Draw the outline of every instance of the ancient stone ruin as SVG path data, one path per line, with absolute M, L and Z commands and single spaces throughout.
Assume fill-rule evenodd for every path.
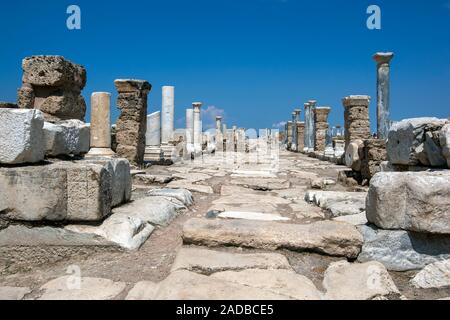
M 60 56 L 37 56 L 24 59 L 22 85 L 16 102 L 0 102 L 0 299 L 153 300 L 367 300 L 444 299 L 450 297 L 450 120 L 430 117 L 392 121 L 390 117 L 389 80 L 391 53 L 377 53 L 374 57 L 377 63 L 377 133 L 371 134 L 370 118 L 371 98 L 366 95 L 348 95 L 341 102 L 344 108 L 321 107 L 315 99 L 304 103 L 303 121 L 301 110 L 296 108 L 288 116 L 284 133 L 275 128 L 244 128 L 231 122 L 227 114 L 215 115 L 208 127 L 200 101 L 180 113 L 175 103 L 175 86 L 162 86 L 162 105 L 154 110 L 146 104 L 152 86 L 145 80 L 122 79 L 109 84 L 118 91 L 117 105 L 112 105 L 110 92 L 93 92 L 87 109 L 81 94 L 86 84 L 86 70 Z M 175 128 L 176 111 L 186 118 L 185 127 Z M 90 123 L 84 123 L 86 109 L 90 111 Z M 334 115 L 336 109 L 343 125 Z M 80 286 L 71 286 L 74 278 Z

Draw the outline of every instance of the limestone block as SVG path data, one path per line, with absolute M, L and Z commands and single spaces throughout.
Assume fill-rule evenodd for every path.
M 366 210 L 368 221 L 384 229 L 399 229 L 419 232 L 443 234 L 450 234 L 450 171 L 439 171 L 435 172 L 381 172 L 376 174 L 372 179 L 367 199 Z
M 361 172 L 363 179 L 367 179 L 370 180 L 376 173 L 381 171 L 381 163 L 387 159 L 386 144 L 385 140 L 379 139 L 368 139 L 363 141 L 364 143 L 362 151 L 363 157 L 361 161 Z
M 346 150 L 345 155 L 345 163 L 347 167 L 351 168 L 356 171 L 360 171 L 361 170 L 362 150 L 363 145 L 363 141 L 358 139 L 351 142 L 349 144 Z
M 33 56 L 25 58 L 22 62 L 23 73 L 23 82 L 31 84 L 35 86 L 50 86 L 54 87 L 61 86 L 74 86 L 80 90 L 83 89 L 86 83 L 86 71 L 84 67 L 73 63 L 60 56 Z
M 442 153 L 443 155 L 446 159 L 447 163 L 447 167 L 450 168 L 450 124 L 446 124 L 441 130 L 440 135 L 440 145 L 442 149 Z
M 387 146 L 386 145 L 388 160 L 393 164 L 404 165 L 445 166 L 446 162 L 441 149 L 439 138 L 439 132 L 448 121 L 444 119 L 430 118 L 414 118 L 400 121 L 393 124 L 389 132 Z
M 87 153 L 89 151 L 90 141 L 90 129 L 88 125 L 78 120 L 68 120 L 66 121 L 62 121 L 55 124 L 47 122 L 44 123 L 44 139 L 46 147 L 46 155 L 49 156 L 74 155 L 79 155 Z
M 44 119 L 42 113 L 37 110 L 14 109 L 6 108 L 0 108 L 0 164 L 11 164 L 34 163 L 44 160 L 45 146 L 43 136 Z
M 86 110 L 86 104 L 84 98 L 78 92 L 66 91 L 60 95 L 51 95 L 39 101 L 36 97 L 35 102 L 35 108 L 40 110 L 44 112 L 46 121 L 56 122 L 60 120 L 78 119 L 83 121 L 85 116 Z
M 98 221 L 110 214 L 112 202 L 112 191 L 113 177 L 105 165 L 91 163 L 83 161 L 76 162 L 57 162 L 45 165 L 9 168 L 0 168 L 0 210 L 7 219 L 29 221 Z

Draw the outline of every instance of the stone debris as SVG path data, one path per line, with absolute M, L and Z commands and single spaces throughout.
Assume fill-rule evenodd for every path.
M 246 254 L 242 253 L 234 253 L 218 251 L 215 251 L 207 249 L 190 247 L 184 247 L 179 250 L 171 269 L 171 271 L 182 270 L 186 270 L 207 275 L 223 271 L 235 271 L 249 269 L 280 269 L 291 270 L 291 266 L 285 256 L 277 253 L 250 253 Z
M 361 213 L 365 211 L 366 205 L 366 193 L 358 192 L 350 192 L 328 191 L 315 191 L 311 190 L 306 192 L 305 199 L 307 202 L 311 202 L 324 209 L 327 210 L 332 218 L 335 217 L 351 215 L 356 215 Z
M 45 284 L 40 288 L 44 293 L 40 296 L 39 300 L 112 300 L 118 296 L 125 289 L 126 285 L 124 282 L 114 282 L 111 280 L 99 278 L 82 277 L 78 278 L 71 276 L 64 276 L 53 280 Z
M 419 288 L 427 289 L 432 288 L 437 288 L 450 287 L 450 259 L 436 262 L 428 265 L 417 274 L 411 281 L 411 283 L 414 287 Z
M 22 63 L 23 74 L 22 81 L 22 86 L 18 91 L 18 104 L 20 108 L 35 109 L 39 109 L 44 113 L 45 121 L 52 122 L 63 120 L 75 119 L 84 121 L 86 109 L 86 104 L 81 92 L 86 84 L 86 70 L 81 66 L 73 63 L 60 56 L 33 56 L 24 59 Z
M 326 271 L 324 276 L 323 285 L 326 291 L 324 298 L 330 300 L 387 300 L 397 300 L 401 298 L 401 294 L 384 266 L 378 262 L 354 263 L 349 263 L 346 261 L 340 261 L 331 264 Z
M 17 300 L 22 300 L 27 294 L 31 293 L 31 289 L 27 287 L 10 287 L 4 286 L 6 287 L 0 287 L 0 299 L 1 301 L 5 301 L 10 300 L 8 301 Z
M 446 171 L 439 171 L 437 172 L 383 172 L 376 174 L 371 183 L 367 199 L 366 211 L 368 220 L 379 227 L 385 229 L 399 229 L 418 232 L 445 234 L 450 234 L 450 172 Z
M 231 184 L 242 186 L 250 189 L 264 191 L 278 190 L 287 189 L 290 187 L 290 182 L 285 180 L 280 179 L 266 178 L 242 178 L 236 179 L 231 180 Z
M 174 178 L 168 175 L 148 174 L 138 174 L 133 177 L 133 180 L 138 184 L 148 185 L 159 184 L 166 184 L 172 181 L 173 179 Z
M 176 179 L 182 179 L 187 181 L 191 183 L 196 183 L 198 182 L 207 180 L 211 178 L 211 175 L 206 174 L 204 173 L 200 173 L 193 172 L 189 173 L 176 173 L 172 174 L 172 177 Z
M 154 227 L 138 217 L 124 214 L 116 213 L 107 218 L 100 226 L 76 225 L 70 225 L 65 227 L 65 230 L 71 231 L 75 233 L 97 235 L 103 238 L 108 242 L 114 243 L 123 248 L 130 250 L 138 250 L 142 245 L 150 236 L 154 230 Z
M 405 271 L 422 269 L 427 265 L 435 262 L 450 259 L 450 237 L 446 236 L 414 233 L 400 230 L 396 231 L 378 229 L 368 226 L 359 226 L 358 229 L 364 237 L 364 242 L 361 252 L 358 257 L 359 262 L 377 261 L 383 264 L 389 271 Z
M 36 163 L 44 160 L 45 152 L 44 134 L 43 131 L 44 121 L 43 114 L 37 110 L 31 110 L 0 108 L 0 138 L 0 164 L 13 164 Z
M 195 184 L 192 183 L 184 180 L 177 180 L 170 182 L 167 186 L 168 188 L 175 189 L 186 189 L 192 192 L 195 192 L 208 194 L 212 194 L 215 192 L 214 191 L 211 186 Z
M 54 123 L 45 122 L 43 127 L 45 146 L 47 156 L 59 156 L 80 155 L 85 154 L 89 151 L 90 141 L 90 131 L 89 126 L 79 120 L 68 120 Z
M 356 258 L 360 251 L 363 240 L 361 234 L 357 231 L 355 227 L 345 223 L 328 221 L 322 221 L 304 225 L 262 221 L 234 220 L 216 220 L 192 218 L 185 223 L 183 229 L 183 239 L 186 244 L 196 244 L 214 247 L 221 245 L 229 245 L 271 250 L 280 249 L 287 249 L 297 251 L 312 251 L 334 256 L 344 256 L 350 258 Z
M 210 276 L 211 278 L 223 280 L 232 283 L 259 289 L 271 292 L 297 300 L 321 300 L 321 294 L 314 285 L 311 280 L 290 270 L 269 270 L 247 269 L 248 270 L 236 271 L 228 271 L 216 273 Z
M 446 159 L 447 163 L 447 167 L 450 168 L 450 124 L 445 124 L 447 125 L 444 125 L 440 132 L 440 145 L 442 149 L 442 154 Z
M 368 222 L 365 211 L 361 213 L 352 215 L 348 215 L 340 216 L 334 218 L 331 220 L 337 221 L 344 222 L 357 226 L 362 225 L 366 225 Z
M 290 218 L 279 216 L 281 215 L 255 212 L 250 212 L 230 211 L 226 211 L 218 214 L 218 218 L 227 219 L 242 219 L 246 220 L 269 221 L 288 221 L 291 219 Z
M 446 160 L 442 152 L 440 140 L 440 131 L 449 121 L 445 119 L 429 118 L 414 118 L 400 121 L 393 124 L 390 130 L 387 145 L 386 145 L 389 163 L 400 165 L 419 165 L 437 167 L 446 166 Z

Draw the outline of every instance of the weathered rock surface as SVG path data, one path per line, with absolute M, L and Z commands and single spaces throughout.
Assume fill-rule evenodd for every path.
M 405 165 L 414 165 L 435 166 L 439 167 L 445 165 L 445 159 L 442 153 L 439 140 L 439 132 L 448 121 L 444 119 L 430 118 L 414 118 L 400 121 L 393 124 L 390 130 L 386 147 L 388 159 L 392 164 Z
M 227 219 L 243 219 L 248 220 L 269 221 L 289 221 L 290 219 L 277 214 L 271 214 L 255 212 L 230 211 L 226 211 L 218 214 L 218 218 Z
M 89 150 L 90 144 L 90 130 L 88 125 L 78 120 L 67 120 L 52 124 L 54 123 L 45 122 L 43 127 L 46 152 L 46 156 L 76 155 L 86 154 Z
M 368 226 L 360 226 L 358 229 L 364 237 L 364 242 L 361 253 L 358 257 L 359 262 L 377 261 L 383 264 L 388 270 L 397 271 L 404 271 L 422 269 L 428 264 L 447 259 L 450 259 L 450 237 L 438 235 L 422 234 L 404 231 L 397 231 L 383 230 Z
M 213 220 L 193 218 L 187 221 L 183 228 L 183 239 L 185 243 L 200 244 L 210 246 L 228 245 L 239 246 L 263 249 L 280 249 L 282 248 L 299 251 L 312 251 L 337 256 L 345 256 L 351 258 L 355 258 L 359 254 L 362 243 L 362 237 L 355 227 L 345 223 L 327 221 L 317 222 L 305 225 L 260 221 L 236 220 Z
M 236 179 L 231 180 L 231 184 L 243 186 L 250 189 L 257 190 L 266 191 L 275 190 L 288 189 L 290 186 L 290 182 L 282 179 L 270 178 L 242 178 Z
M 258 204 L 256 203 L 282 204 L 290 204 L 290 201 L 280 197 L 273 196 L 267 195 L 251 194 L 245 194 L 241 193 L 236 195 L 229 196 L 225 196 L 213 201 L 213 204 L 246 204 L 253 203 Z
M 132 194 L 132 179 L 130 169 L 130 162 L 126 159 L 119 158 L 115 158 L 110 160 L 104 161 L 99 160 L 98 163 L 103 164 L 106 169 L 110 174 L 112 178 L 112 187 L 111 191 L 112 195 L 111 206 L 115 207 L 130 201 Z M 91 162 L 95 162 L 95 160 Z
M 443 234 L 450 234 L 450 171 L 439 171 L 437 172 L 383 172 L 376 174 L 372 180 L 367 199 L 366 211 L 368 220 L 379 227 L 385 229 L 400 229 L 419 232 L 423 232 Z
M 291 266 L 285 256 L 275 253 L 250 253 L 248 254 L 223 252 L 200 248 L 184 247 L 179 250 L 171 270 L 173 271 L 180 270 L 186 270 L 207 275 L 222 271 L 252 269 L 286 269 L 291 270 Z
M 132 217 L 140 218 L 143 221 L 156 225 L 166 226 L 179 214 L 178 210 L 185 208 L 185 206 L 179 201 L 171 201 L 165 197 L 155 196 L 150 196 L 132 202 L 114 209 L 112 214 L 123 214 Z
M 366 193 L 358 192 L 350 192 L 328 191 L 317 191 L 309 190 L 305 195 L 305 201 L 311 202 L 324 209 L 328 210 L 331 217 L 335 217 L 359 214 L 365 210 L 366 204 Z
M 44 114 L 46 121 L 53 122 L 72 119 L 84 120 L 86 109 L 86 104 L 81 94 L 81 90 L 86 86 L 86 70 L 81 66 L 75 64 L 67 60 L 61 56 L 32 56 L 24 59 L 22 63 L 23 72 L 22 82 L 22 86 L 18 91 L 18 103 L 21 108 L 32 108 L 41 110 Z
M 154 230 L 154 227 L 138 217 L 115 213 L 108 218 L 99 226 L 75 225 L 66 226 L 65 229 L 76 233 L 97 235 L 103 238 L 108 242 L 111 242 L 116 244 L 123 248 L 130 250 L 135 250 L 140 248 L 142 244 L 146 241 Z
M 7 300 L 22 300 L 27 294 L 31 293 L 31 289 L 26 287 L 0 287 L 0 300 L 4 301 Z
M 167 175 L 149 174 L 138 174 L 140 175 L 135 175 L 133 178 L 136 183 L 139 184 L 147 185 L 158 184 L 166 184 L 172 181 L 173 177 Z
M 184 179 L 190 182 L 190 183 L 194 183 L 207 180 L 211 178 L 211 176 L 207 174 L 191 172 L 192 173 L 175 173 L 171 176 L 174 178 L 179 179 Z
M 291 299 L 302 300 L 321 300 L 321 295 L 311 280 L 290 270 L 269 270 L 247 269 L 249 270 L 237 271 L 228 271 L 216 273 L 211 276 L 213 278 L 222 280 L 236 284 L 269 291 L 275 294 L 283 295 Z
M 325 299 L 332 300 L 362 300 L 385 299 L 400 299 L 401 295 L 395 284 L 384 266 L 380 262 L 354 263 L 349 263 L 346 261 L 340 261 L 331 264 L 325 273 L 324 278 L 323 285 L 326 291 Z
M 356 226 L 363 225 L 367 224 L 368 223 L 365 211 L 361 213 L 352 215 L 348 215 L 340 216 L 332 219 L 335 221 L 345 222 Z
M 167 186 L 167 188 L 176 189 L 186 189 L 192 192 L 196 192 L 208 194 L 213 194 L 214 192 L 212 188 L 212 187 L 205 185 L 194 184 L 188 181 L 184 180 L 178 180 L 170 182 Z
M 440 133 L 440 145 L 442 149 L 442 153 L 443 155 L 446 159 L 447 163 L 447 167 L 450 168 L 450 124 L 446 124 L 442 129 Z
M 99 221 L 110 213 L 112 202 L 112 183 L 113 179 L 111 174 L 104 165 L 79 161 L 81 162 L 57 162 L 45 165 L 9 168 L 0 168 L 0 210 L 6 218 L 13 220 L 38 221 L 44 220 L 53 221 Z
M 173 272 L 164 280 L 159 283 L 147 282 L 140 282 L 130 291 L 126 299 L 129 300 L 281 300 L 288 299 L 288 297 L 274 293 L 270 291 L 248 286 L 240 285 L 214 278 L 183 270 Z
M 431 288 L 435 288 L 450 287 L 450 260 L 445 260 L 443 261 L 439 261 L 428 265 L 417 274 L 411 281 L 412 285 L 418 288 L 422 288 L 426 289 Z
M 27 110 L 4 108 L 0 108 L 0 160 L 0 164 L 12 164 L 35 163 L 43 160 L 45 153 L 45 146 L 43 132 L 44 121 L 43 114 L 37 110 Z
M 74 276 L 64 276 L 53 280 L 43 285 L 40 289 L 44 291 L 39 300 L 111 300 L 118 296 L 125 288 L 126 284 L 123 282 L 114 282 L 108 279 L 84 277 L 78 278 Z
M 152 196 L 160 196 L 169 198 L 173 198 L 179 201 L 187 207 L 193 205 L 194 201 L 192 194 L 189 190 L 183 189 L 171 189 L 166 188 L 162 189 L 154 189 L 147 192 L 147 195 Z

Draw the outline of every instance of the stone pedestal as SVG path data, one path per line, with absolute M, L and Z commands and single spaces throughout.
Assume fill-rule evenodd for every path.
M 363 140 L 367 139 L 371 137 L 370 125 L 369 116 L 369 109 L 370 97 L 365 95 L 354 95 L 343 98 L 343 105 L 345 109 L 344 115 L 345 127 L 345 148 L 346 150 L 351 141 L 357 140 L 359 139 Z
M 145 151 L 145 143 L 147 104 L 147 98 L 152 86 L 147 81 L 139 80 L 124 80 L 120 79 L 115 81 L 115 85 L 118 92 L 118 96 L 117 105 L 121 112 L 116 124 L 116 130 L 117 154 L 121 157 L 128 159 L 132 164 L 139 165 L 143 164 Z
M 85 156 L 90 157 L 110 157 L 116 155 L 111 148 L 111 136 L 110 103 L 111 93 L 101 92 L 94 92 L 91 97 L 91 113 L 90 136 L 90 148 L 89 153 Z
M 163 154 L 161 148 L 161 112 L 158 111 L 147 116 L 147 125 L 146 140 L 146 144 L 144 160 L 152 162 L 158 162 L 162 160 Z
M 362 178 L 370 181 L 371 179 L 376 173 L 381 171 L 381 163 L 387 160 L 386 141 L 382 139 L 368 139 L 364 140 L 363 151 L 362 150 L 363 157 L 361 163 L 361 170 Z
M 390 116 L 390 61 L 394 56 L 393 52 L 385 53 L 380 52 L 375 54 L 373 58 L 377 63 L 377 135 L 379 139 L 387 140 L 389 131 L 391 125 Z
M 315 129 L 314 136 L 314 150 L 321 153 L 325 151 L 326 143 L 326 138 L 329 126 L 328 125 L 328 116 L 331 110 L 331 107 L 318 107 L 314 109 L 314 125 Z
M 197 154 L 202 152 L 202 130 L 201 111 L 202 103 L 200 102 L 194 102 L 193 105 L 193 120 L 194 118 L 193 124 L 194 152 Z

